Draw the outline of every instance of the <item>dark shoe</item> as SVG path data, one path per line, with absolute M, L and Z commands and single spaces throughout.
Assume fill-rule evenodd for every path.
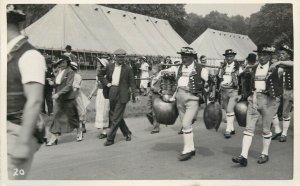
M 267 162 L 268 160 L 269 162 L 269 156 L 264 154 L 261 154 L 257 162 L 258 164 L 262 164 Z
M 193 156 L 195 156 L 195 150 L 188 153 L 182 154 L 181 154 L 178 159 L 180 161 L 184 161 L 188 160 Z
M 153 114 L 151 113 L 147 113 L 146 116 L 149 121 L 151 124 L 152 126 L 153 124 L 153 119 L 154 121 L 153 116 Z
M 106 141 L 104 144 L 104 146 L 109 146 L 114 144 L 114 141 Z
M 226 131 L 224 134 L 224 137 L 227 139 L 231 138 L 232 135 L 235 135 L 235 131 L 231 131 L 231 132 Z
M 183 133 L 183 127 L 181 127 L 180 132 L 179 130 L 178 135 L 184 134 Z
M 131 141 L 131 133 L 126 136 L 126 141 Z
M 243 166 L 246 167 L 247 165 L 247 159 L 240 155 L 241 156 L 235 157 L 233 157 L 232 160 L 234 163 L 238 163 Z
M 150 134 L 160 133 L 159 132 L 159 131 L 151 131 Z
M 196 121 L 196 119 L 193 119 L 192 122 L 193 125 Z
M 272 140 L 276 140 L 277 138 L 281 136 L 282 132 L 278 133 L 273 133 L 271 140 L 272 138 Z
M 107 138 L 107 134 L 100 133 L 102 134 L 99 135 L 99 139 L 102 139 Z
M 282 134 L 279 138 L 279 142 L 286 142 L 287 140 L 287 136 L 283 135 Z

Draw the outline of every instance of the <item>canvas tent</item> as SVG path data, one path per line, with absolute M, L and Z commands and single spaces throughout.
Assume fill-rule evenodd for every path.
M 193 42 L 189 45 L 192 47 L 197 51 L 199 55 L 203 55 L 207 56 L 208 59 L 215 60 L 220 60 L 224 59 L 224 56 L 222 55 L 226 49 L 233 49 L 237 54 L 235 58 L 238 60 L 243 60 L 247 57 L 249 53 L 254 52 L 252 51 L 256 49 L 256 46 L 250 38 L 246 35 L 237 34 L 226 32 L 215 30 L 209 28 L 202 34 Z
M 38 20 L 25 29 L 25 34 L 29 36 L 29 40 L 36 48 L 47 50 L 63 50 L 67 44 L 71 45 L 74 51 L 83 52 L 106 52 L 111 53 L 119 48 L 126 50 L 128 54 L 143 55 L 164 55 L 177 56 L 176 52 L 182 47 L 188 45 L 172 28 L 168 21 L 151 17 L 97 5 L 55 5 L 51 10 Z

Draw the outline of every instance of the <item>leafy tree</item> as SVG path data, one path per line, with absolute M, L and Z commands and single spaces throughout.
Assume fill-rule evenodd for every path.
M 253 39 L 255 43 L 259 44 L 260 43 L 267 43 L 272 44 L 276 46 L 283 44 L 281 43 L 289 44 L 291 47 L 293 44 L 293 17 L 292 4 L 267 4 L 262 7 L 260 11 L 256 13 L 251 15 L 249 23 L 249 36 Z

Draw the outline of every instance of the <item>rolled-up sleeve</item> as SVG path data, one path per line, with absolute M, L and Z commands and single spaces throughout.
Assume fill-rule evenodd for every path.
M 22 84 L 25 84 L 31 82 L 36 82 L 44 85 L 45 83 L 46 66 L 45 59 L 38 51 L 34 50 L 29 50 L 22 55 L 19 61 L 19 67 L 22 79 Z

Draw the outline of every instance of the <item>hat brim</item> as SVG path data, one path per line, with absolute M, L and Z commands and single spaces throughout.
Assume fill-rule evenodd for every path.
M 226 56 L 233 55 L 234 56 L 238 53 L 231 53 L 229 54 L 223 54 L 221 55 Z

